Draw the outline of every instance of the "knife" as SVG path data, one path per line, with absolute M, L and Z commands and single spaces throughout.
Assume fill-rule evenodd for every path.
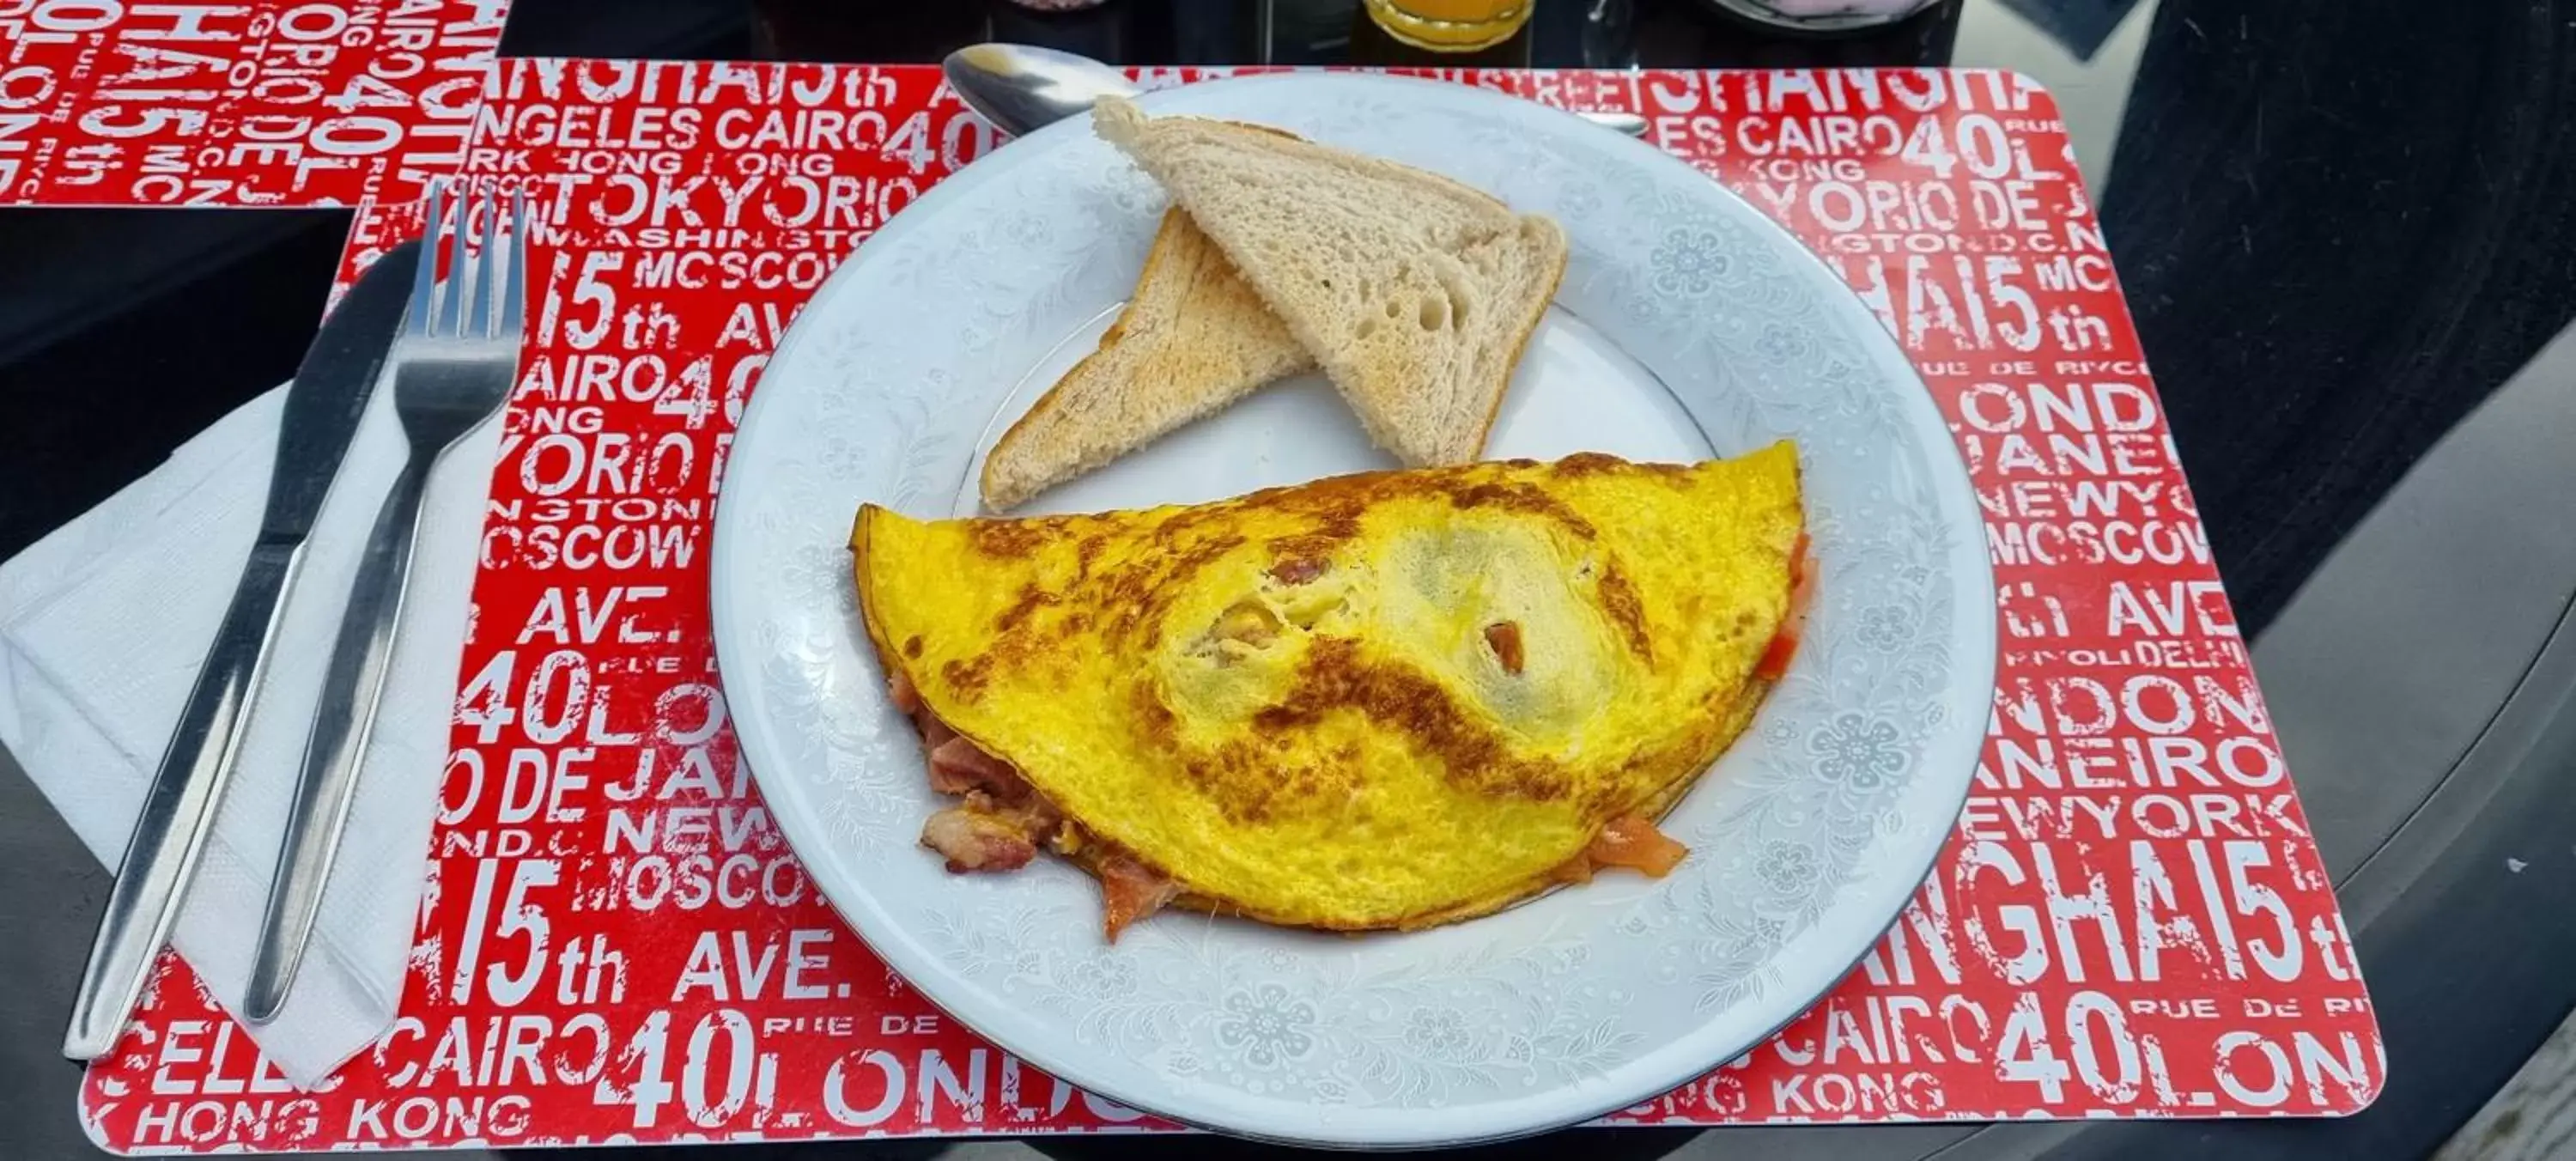
M 406 242 L 380 257 L 323 323 L 288 389 L 263 521 L 234 594 L 161 761 L 125 851 L 76 997 L 63 1052 L 69 1058 L 90 1061 L 111 1052 L 148 981 L 154 959 L 168 937 L 199 862 L 211 820 L 235 763 L 250 700 L 255 693 L 310 531 L 361 420 L 407 303 L 419 257 L 417 242 Z

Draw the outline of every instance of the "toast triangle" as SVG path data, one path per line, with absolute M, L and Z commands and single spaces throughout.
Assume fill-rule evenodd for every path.
M 1001 512 L 1219 409 L 1272 380 L 1313 368 L 1314 361 L 1234 270 L 1222 252 L 1176 207 L 1165 212 L 1130 300 L 1093 352 L 1062 377 L 999 441 L 984 463 L 979 487 L 985 507 Z
M 1094 107 L 1095 130 L 1161 183 L 1329 375 L 1375 441 L 1411 466 L 1463 463 L 1478 458 L 1523 350 L 1562 277 L 1568 248 L 1563 231 L 1544 217 L 1518 215 L 1489 195 L 1423 170 L 1320 145 L 1266 128 L 1188 117 L 1147 118 L 1132 102 L 1110 97 Z

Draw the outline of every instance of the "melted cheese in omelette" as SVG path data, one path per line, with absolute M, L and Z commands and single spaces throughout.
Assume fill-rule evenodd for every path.
M 1789 612 L 1793 550 L 1803 530 L 1794 447 L 1785 443 L 1736 459 L 1688 466 L 1631 464 L 1601 455 L 1347 476 L 1206 505 L 1087 516 L 920 522 L 868 505 L 853 539 L 864 619 L 881 657 L 951 729 L 1011 765 L 1069 819 L 1177 882 L 1192 902 L 1275 922 L 1343 929 L 1420 926 L 1484 913 L 1541 889 L 1615 817 L 1661 814 L 1747 724 L 1764 688 L 1754 669 Z

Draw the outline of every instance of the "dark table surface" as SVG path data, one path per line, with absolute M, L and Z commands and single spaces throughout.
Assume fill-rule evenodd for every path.
M 1890 30 L 1832 40 L 1782 35 L 1716 15 L 1701 0 L 1542 0 L 1527 32 L 1464 63 L 1510 66 L 1949 64 L 2019 68 L 2057 91 L 2196 495 L 2379 1006 L 2393 1076 L 2376 1107 L 2337 1122 L 1575 1132 L 1481 1151 L 1490 1156 L 2153 1157 L 2420 1156 L 2451 1136 L 2576 1005 L 2576 374 L 2576 333 L 2550 346 L 2576 312 L 2576 0 L 2492 0 L 2445 6 L 2347 0 L 1950 0 Z M 316 319 L 347 222 L 335 211 L 0 210 L 0 558 L 149 471 L 181 440 L 290 374 Z M 1131 63 L 1420 63 L 1356 15 L 1356 0 L 1113 0 L 1090 13 L 1041 17 L 996 1 L 518 0 L 503 43 L 505 54 L 920 61 L 985 38 L 1044 43 Z M 89 1156 L 71 1111 L 77 1072 L 54 1053 L 108 877 L 0 756 L 0 1157 Z M 1023 1145 L 922 1143 L 754 1148 L 750 1156 L 1029 1157 Z M 1062 1158 L 1275 1152 L 1198 1140 L 1098 1139 L 1037 1144 Z

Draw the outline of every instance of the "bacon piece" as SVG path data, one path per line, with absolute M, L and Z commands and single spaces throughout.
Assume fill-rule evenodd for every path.
M 1329 566 L 1325 560 L 1311 557 L 1291 557 L 1279 561 L 1269 570 L 1272 577 L 1281 583 L 1291 585 L 1301 585 L 1309 583 L 1323 575 Z
M 1032 861 L 1039 843 L 1057 841 L 1065 824 L 1060 813 L 1019 776 L 1014 767 L 960 735 L 924 706 L 906 676 L 898 670 L 889 682 L 896 705 L 905 708 L 922 735 L 931 787 L 935 792 L 963 796 L 964 804 L 935 812 L 925 821 L 920 844 L 944 855 L 951 873 L 1013 871 Z
M 1651 820 L 1633 814 L 1619 817 L 1607 823 L 1586 849 L 1583 856 L 1595 865 L 1631 867 L 1653 878 L 1663 877 L 1682 861 L 1689 848 L 1658 831 Z
M 958 737 L 955 731 L 947 726 L 944 721 L 933 714 L 923 712 L 915 715 L 916 726 L 922 737 L 925 757 L 935 752 L 949 741 Z
M 1122 855 L 1114 855 L 1100 861 L 1098 870 L 1104 893 L 1106 938 L 1113 943 L 1124 928 L 1155 913 L 1179 894 L 1180 886 L 1166 876 Z
M 936 811 L 926 822 L 919 842 L 946 857 L 946 869 L 952 873 L 1011 871 L 1027 865 L 1036 854 L 1035 844 L 1010 816 L 981 811 L 970 805 Z
M 969 804 L 1008 820 L 1033 841 L 1051 839 L 1068 826 L 1059 811 L 1045 798 L 1030 791 L 1019 802 L 999 803 L 987 791 L 979 789 L 968 793 L 965 798 Z
M 968 739 L 953 735 L 933 748 L 929 756 L 930 782 L 936 792 L 960 795 L 970 790 L 983 789 L 1002 800 L 1017 801 L 1028 796 L 1030 788 L 1010 764 L 988 753 Z

